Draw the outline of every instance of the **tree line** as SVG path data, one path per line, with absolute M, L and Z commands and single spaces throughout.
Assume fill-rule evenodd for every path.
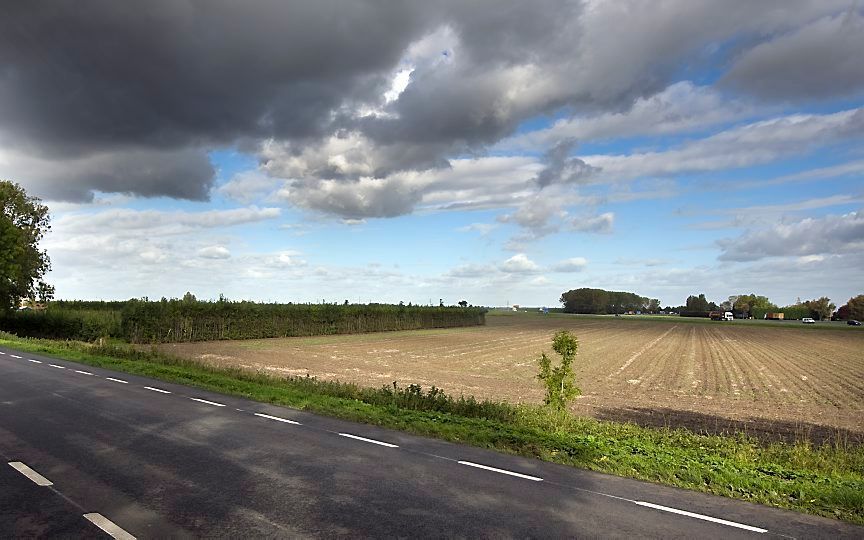
M 834 302 L 829 298 L 824 296 L 819 298 L 803 301 L 799 298 L 794 304 L 781 307 L 771 301 L 765 296 L 750 293 L 730 296 L 725 300 L 718 303 L 707 301 L 704 294 L 694 295 L 689 296 L 683 306 L 668 309 L 684 314 L 698 314 L 713 311 L 729 311 L 740 317 L 749 318 L 763 318 L 770 313 L 783 313 L 786 319 L 798 319 L 809 317 L 819 320 L 827 320 L 834 319 L 843 320 L 864 318 L 864 294 L 850 298 L 847 303 L 838 309 Z
M 782 307 L 775 304 L 765 296 L 752 293 L 748 294 L 733 295 L 718 303 L 707 299 L 704 293 L 688 296 L 683 305 L 661 307 L 659 300 L 641 296 L 635 293 L 591 288 L 579 288 L 562 293 L 560 299 L 564 312 L 584 314 L 617 314 L 631 312 L 656 313 L 660 312 L 695 317 L 707 317 L 711 311 L 732 311 L 736 317 L 751 318 L 764 318 L 768 313 L 783 312 L 786 319 L 798 319 L 809 317 L 819 320 L 836 319 L 840 320 L 857 319 L 864 319 L 864 294 L 850 298 L 847 303 L 837 308 L 830 298 L 824 297 L 803 301 L 799 299 L 796 303 Z
M 660 301 L 629 292 L 617 291 L 609 291 L 601 289 L 587 288 L 579 288 L 562 293 L 560 301 L 563 305 L 563 312 L 587 314 L 618 314 L 630 311 L 642 311 L 652 313 L 660 311 Z

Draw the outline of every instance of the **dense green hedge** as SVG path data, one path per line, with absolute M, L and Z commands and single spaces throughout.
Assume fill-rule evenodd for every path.
M 340 334 L 482 325 L 485 321 L 485 308 L 399 306 L 377 304 L 359 305 L 307 304 L 261 304 L 249 302 L 192 302 L 178 301 L 156 302 L 130 301 L 123 310 L 123 337 L 132 342 L 174 342 Z
M 105 337 L 122 337 L 122 320 L 121 311 L 105 309 L 73 309 L 57 307 L 48 309 L 44 311 L 18 311 L 4 317 L 0 317 L 0 329 L 24 337 L 32 337 L 50 339 L 72 339 L 84 341 L 93 341 Z
M 118 338 L 137 343 L 150 342 L 183 342 L 212 340 L 324 335 L 485 325 L 485 308 L 473 308 L 410 306 L 377 304 L 360 305 L 308 304 L 266 304 L 220 300 L 213 302 L 162 299 L 162 301 L 132 300 L 124 302 L 56 302 L 44 311 L 20 311 L 0 319 L 0 329 L 22 336 L 93 341 L 102 337 Z
M 811 317 L 815 315 L 807 306 L 801 305 L 794 305 L 781 308 L 768 309 L 758 308 L 754 308 L 752 315 L 755 319 L 763 319 L 766 313 L 784 313 L 784 319 L 789 320 L 797 320 L 807 317 Z

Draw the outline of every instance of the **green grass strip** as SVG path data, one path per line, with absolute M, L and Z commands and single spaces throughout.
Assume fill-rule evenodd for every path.
M 206 366 L 193 361 L 119 345 L 96 346 L 83 343 L 24 339 L 0 332 L 0 345 L 54 356 L 87 364 L 335 417 L 557 463 L 729 497 L 864 524 L 864 446 L 843 442 L 817 446 L 808 442 L 763 444 L 742 434 L 738 436 L 699 435 L 683 429 L 659 429 L 579 417 L 532 405 L 514 405 L 447 396 L 438 390 L 424 391 L 418 387 L 370 389 L 351 384 L 296 377 L 282 378 L 247 371 Z

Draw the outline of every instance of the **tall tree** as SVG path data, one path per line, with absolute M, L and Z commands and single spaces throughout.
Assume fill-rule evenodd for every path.
M 864 319 L 864 294 L 861 294 L 849 299 L 847 303 L 849 318 L 853 319 L 860 320 Z
M 697 297 L 692 295 L 688 297 L 685 304 L 687 311 L 709 311 L 709 303 L 705 297 L 704 292 Z
M 38 244 L 46 232 L 50 230 L 48 209 L 38 198 L 29 196 L 20 185 L 7 181 L 0 181 L 0 312 L 7 312 L 16 309 L 22 299 L 36 299 L 46 301 L 53 297 L 54 288 L 43 280 L 44 274 L 50 270 L 50 261 L 46 252 L 40 249 Z
M 778 309 L 776 305 L 771 302 L 767 297 L 756 295 L 752 293 L 738 296 L 734 304 L 735 309 L 744 313 L 744 316 L 752 316 L 755 310 L 769 311 Z
M 831 318 L 836 306 L 826 297 L 821 297 L 821 298 L 804 302 L 807 307 L 819 320 L 826 320 Z

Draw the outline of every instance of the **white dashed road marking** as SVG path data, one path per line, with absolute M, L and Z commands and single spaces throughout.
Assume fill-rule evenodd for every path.
M 292 420 L 282 418 L 261 413 L 255 413 L 255 417 L 256 416 L 273 420 L 290 424 L 301 425 L 300 423 Z
M 16 462 L 9 462 L 9 465 L 20 472 L 29 479 L 40 486 L 50 486 L 54 484 L 52 482 L 29 467 L 25 463 L 14 461 Z
M 40 364 L 42 363 L 41 361 L 33 359 L 28 359 L 29 362 Z
M 393 444 L 362 437 L 351 434 L 345 433 L 337 433 L 341 436 L 358 440 L 383 446 L 393 448 L 398 448 L 398 445 Z
M 149 390 L 157 392 L 166 394 L 170 394 L 172 392 L 165 390 L 163 390 L 158 388 L 146 386 L 144 388 Z
M 21 359 L 23 357 L 16 355 L 12 354 L 8 355 L 13 358 Z
M 767 529 L 756 527 L 735 522 L 713 517 L 668 507 L 642 501 L 632 501 L 638 505 L 685 516 L 697 519 L 708 521 L 759 533 L 763 533 L 767 532 Z
M 0 350 L 0 355 L 6 355 L 6 353 L 1 351 Z
M 76 374 L 77 373 L 85 375 L 93 376 L 93 373 L 85 371 L 78 370 L 74 370 Z
M 115 382 L 124 384 L 128 384 L 128 382 L 124 380 L 114 378 L 110 377 L 106 377 L 106 380 L 109 380 Z
M 465 461 L 458 461 L 459 464 L 465 465 L 495 472 L 534 481 L 542 481 L 542 478 L 506 470 L 488 466 L 471 462 Z
M 83 517 L 117 540 L 136 540 L 136 537 L 129 533 L 98 513 L 89 513 L 83 515 Z
M 214 406 L 220 407 L 224 407 L 225 405 L 223 404 L 210 401 L 198 398 L 190 397 L 189 399 Z
M 59 369 L 67 369 L 65 368 L 67 367 L 58 365 L 52 364 L 47 364 L 51 367 Z

